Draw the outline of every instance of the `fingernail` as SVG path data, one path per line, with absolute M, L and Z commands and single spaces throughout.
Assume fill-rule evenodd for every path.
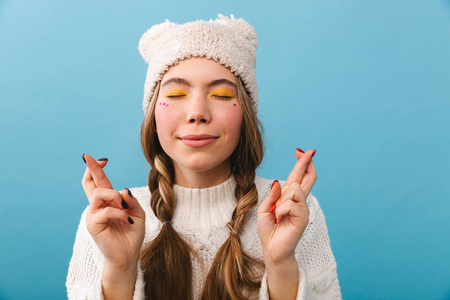
M 134 221 L 129 217 L 128 216 L 128 221 L 130 224 L 134 224 Z
M 99 159 L 97 160 L 99 161 L 108 161 L 108 158 L 101 158 Z
M 123 209 L 127 209 L 129 207 L 127 203 L 123 198 L 121 204 L 123 208 Z
M 270 190 L 272 190 L 273 187 L 276 182 L 278 182 L 278 180 L 274 180 L 271 186 Z
M 86 162 L 86 161 L 84 157 L 85 154 L 82 154 L 82 158 L 84 162 L 85 164 Z
M 305 153 L 302 149 L 298 148 L 296 148 L 296 151 L 298 151 L 302 153 Z
M 316 155 L 316 150 L 314 149 L 313 153 L 311 157 L 311 158 L 314 157 L 315 153 Z
M 124 188 L 128 191 L 128 195 L 132 198 L 133 198 L 133 196 L 131 192 L 128 188 Z
M 277 224 L 277 218 L 275 216 L 274 221 L 274 223 Z
M 271 208 L 270 208 L 269 212 L 272 213 L 275 211 L 276 207 L 276 203 L 275 202 Z

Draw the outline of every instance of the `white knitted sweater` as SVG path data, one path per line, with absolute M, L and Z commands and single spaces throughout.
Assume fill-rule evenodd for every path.
M 194 299 L 198 299 L 208 271 L 219 248 L 230 235 L 230 230 L 225 224 L 231 220 L 231 215 L 236 205 L 234 195 L 235 181 L 232 176 L 224 182 L 216 186 L 200 189 L 185 188 L 177 185 L 173 185 L 176 201 L 176 207 L 173 220 L 173 225 L 182 238 L 189 242 L 198 254 L 198 258 L 192 255 L 193 283 Z M 311 193 L 307 199 L 310 215 L 308 224 L 296 249 L 296 256 L 299 266 L 299 282 L 297 299 L 342 299 L 337 274 L 337 266 L 332 252 L 324 215 L 316 198 Z M 101 276 L 104 265 L 104 257 L 88 232 L 86 226 L 86 209 L 81 218 L 77 233 L 67 279 L 66 284 L 69 299 L 103 299 L 101 283 Z M 150 191 L 146 186 L 130 189 L 146 213 L 145 233 L 144 244 L 150 241 L 156 237 L 161 227 L 161 223 L 155 216 L 150 207 Z M 243 250 L 250 256 L 263 260 L 262 251 L 256 225 L 256 208 L 250 214 L 241 237 Z M 257 177 L 255 181 L 259 196 L 259 204 L 268 196 L 272 180 Z M 138 268 L 134 296 L 135 300 L 144 299 L 144 282 L 143 273 L 138 263 Z M 269 299 L 266 272 L 259 274 L 262 278 L 262 284 L 259 294 L 259 299 Z

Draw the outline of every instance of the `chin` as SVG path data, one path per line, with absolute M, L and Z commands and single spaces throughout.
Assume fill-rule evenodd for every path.
M 227 160 L 227 157 L 222 160 L 217 157 L 212 158 L 202 156 L 204 157 L 196 157 L 184 162 L 179 162 L 180 166 L 182 165 L 185 168 L 190 170 L 202 172 L 209 171 L 219 168 L 221 168 L 223 164 L 225 164 Z
M 195 171 L 206 171 L 215 169 L 218 165 L 216 164 L 210 164 L 206 162 L 200 162 L 196 163 L 188 164 L 184 165 L 185 168 Z

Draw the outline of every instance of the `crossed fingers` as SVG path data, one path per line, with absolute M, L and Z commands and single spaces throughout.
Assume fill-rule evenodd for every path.
M 302 153 L 302 150 L 298 149 L 296 151 L 296 156 L 298 159 L 287 179 L 285 184 L 282 190 L 284 192 L 291 184 L 296 183 L 300 184 L 301 187 L 306 195 L 310 195 L 309 194 L 317 178 L 316 172 L 311 158 L 316 154 L 316 150 L 310 150 L 305 153 Z
M 278 214 L 278 208 L 288 201 L 292 202 L 289 206 L 296 204 L 306 205 L 306 199 L 310 192 L 317 178 L 316 172 L 312 160 L 316 150 L 310 150 L 305 153 L 301 150 L 297 149 L 295 154 L 298 159 L 287 179 L 282 189 L 277 179 L 273 184 L 267 200 L 261 206 L 259 211 L 264 212 L 274 213 L 277 208 L 277 216 Z
M 106 165 L 107 161 L 97 161 L 89 155 L 85 154 L 82 156 L 86 163 L 87 167 L 82 180 L 82 185 L 85 191 L 88 200 L 90 200 L 93 193 L 96 188 L 114 189 L 111 183 L 102 168 Z
M 125 223 L 133 223 L 132 219 L 128 217 L 127 213 L 123 210 L 127 210 L 128 214 L 135 215 L 133 214 L 140 215 L 142 211 L 135 197 L 134 198 L 129 189 L 124 189 L 119 192 L 114 190 L 111 183 L 102 168 L 107 164 L 107 159 L 96 160 L 87 154 L 83 154 L 83 158 L 86 163 L 87 167 L 82 180 L 82 185 L 90 204 L 90 212 L 98 215 L 97 223 L 106 223 L 111 219 L 118 219 Z
M 305 153 L 301 149 L 297 149 L 296 152 L 297 161 L 288 177 L 284 186 L 280 191 L 275 187 L 274 196 L 275 200 L 269 211 L 271 213 L 275 213 L 276 216 L 274 220 L 275 223 L 280 222 L 284 215 L 291 215 L 300 216 L 303 211 L 309 211 L 306 203 L 306 199 L 310 192 L 314 184 L 317 177 L 313 163 L 312 158 L 315 154 L 316 150 L 310 150 Z

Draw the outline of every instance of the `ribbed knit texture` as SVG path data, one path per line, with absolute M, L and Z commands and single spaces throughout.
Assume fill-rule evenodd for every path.
M 231 177 L 224 182 L 216 186 L 202 189 L 192 189 L 173 185 L 176 201 L 176 206 L 173 221 L 173 226 L 186 241 L 191 244 L 198 255 L 192 256 L 194 300 L 199 297 L 208 271 L 219 248 L 229 236 L 230 232 L 226 224 L 230 219 L 236 204 L 234 196 L 235 179 Z M 330 247 L 330 242 L 324 216 L 316 198 L 311 194 L 306 198 L 310 213 L 309 223 L 304 232 L 296 249 L 296 256 L 299 266 L 299 282 L 297 299 L 341 299 L 341 295 L 337 272 L 335 259 Z M 76 238 L 66 283 L 69 299 L 103 299 L 101 285 L 101 276 L 104 265 L 104 259 L 102 254 L 86 229 L 86 210 L 82 215 Z M 130 188 L 146 213 L 145 244 L 156 237 L 162 225 L 152 212 L 150 206 L 150 194 L 148 187 Z M 263 260 L 262 250 L 256 227 L 256 209 L 251 212 L 241 237 L 243 250 L 251 256 Z M 258 190 L 260 203 L 267 197 L 273 180 L 257 177 L 255 181 Z M 134 299 L 144 299 L 144 282 L 143 273 L 138 264 L 138 270 L 135 288 Z M 259 299 L 269 299 L 269 295 L 265 273 L 261 273 L 262 285 L 259 294 Z

